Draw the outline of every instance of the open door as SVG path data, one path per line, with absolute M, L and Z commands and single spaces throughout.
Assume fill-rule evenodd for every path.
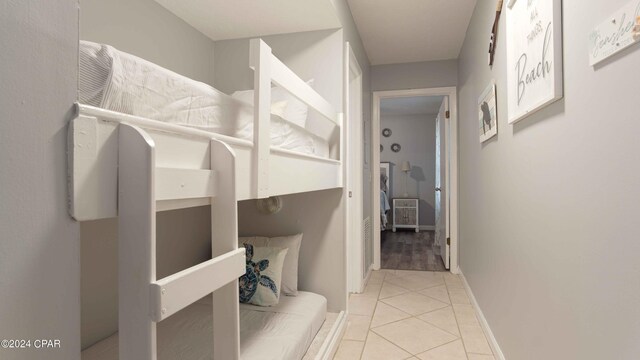
M 363 216 L 363 181 L 364 175 L 363 156 L 363 130 L 362 107 L 362 71 L 348 42 L 346 41 L 344 51 L 344 63 L 345 67 L 344 86 L 344 100 L 345 124 L 347 141 L 346 162 L 346 188 L 347 192 L 346 215 L 347 252 L 348 276 L 347 280 L 349 292 L 360 293 L 364 287 L 364 280 L 369 266 L 366 254 L 371 251 L 372 244 L 365 244 Z
M 449 98 L 445 96 L 436 120 L 436 164 L 435 213 L 436 217 L 435 236 L 436 243 L 440 246 L 440 253 L 446 269 L 450 269 L 450 245 L 448 239 L 450 238 L 449 229 L 449 196 L 448 192 L 449 176 L 449 134 L 450 130 L 449 117 Z

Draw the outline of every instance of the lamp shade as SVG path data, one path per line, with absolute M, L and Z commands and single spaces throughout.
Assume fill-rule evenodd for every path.
M 411 171 L 411 166 L 409 161 L 404 161 L 402 164 L 401 171 L 402 171 L 406 172 Z

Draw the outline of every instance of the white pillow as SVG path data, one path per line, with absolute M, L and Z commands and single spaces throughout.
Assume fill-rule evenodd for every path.
M 276 114 L 273 110 L 273 103 L 281 101 L 285 101 L 287 102 L 283 117 L 282 118 L 294 124 L 304 128 L 306 125 L 308 114 L 308 106 L 299 100 L 283 88 L 277 86 L 272 88 L 271 98 L 272 106 L 272 113 Z M 254 101 L 254 90 L 247 90 L 243 91 L 237 91 L 232 94 L 232 97 L 249 104 L 253 105 Z M 313 85 L 314 79 L 308 80 L 307 84 L 311 86 Z
M 265 247 L 254 247 L 248 244 L 247 246 L 246 271 L 245 275 L 241 276 L 239 280 L 240 302 L 249 303 L 260 306 L 270 306 L 277 305 L 279 301 L 283 265 L 288 249 Z
M 272 102 L 270 112 L 271 110 L 271 114 L 284 118 L 286 110 L 288 106 L 288 102 L 286 101 L 279 101 L 275 102 Z
M 264 237 L 243 237 L 239 238 L 239 246 L 246 244 L 250 244 L 257 247 L 263 247 L 286 248 L 288 249 L 287 255 L 285 259 L 282 274 L 282 282 L 281 291 L 288 296 L 297 296 L 298 292 L 298 272 L 299 252 L 303 235 L 304 234 L 298 234 L 294 235 L 270 238 Z

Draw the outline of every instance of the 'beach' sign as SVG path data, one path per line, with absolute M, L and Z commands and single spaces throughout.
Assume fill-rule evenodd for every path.
M 589 51 L 590 65 L 595 65 L 630 46 L 635 43 L 640 41 L 640 0 L 633 0 L 597 27 L 589 36 Z
M 563 97 L 563 82 L 562 31 L 561 0 L 512 0 L 508 3 L 507 16 L 507 50 L 508 104 L 509 123 L 514 123 L 557 100 Z

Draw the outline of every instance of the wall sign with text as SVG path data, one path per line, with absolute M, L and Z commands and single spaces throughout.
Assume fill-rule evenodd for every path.
M 562 20 L 562 0 L 512 0 L 508 3 L 507 16 L 507 57 L 508 105 L 509 123 L 512 124 L 526 117 L 532 113 L 562 98 L 563 94 Z
M 593 66 L 628 47 L 635 43 L 640 41 L 640 0 L 633 0 L 601 24 L 590 34 L 589 39 L 590 65 Z

